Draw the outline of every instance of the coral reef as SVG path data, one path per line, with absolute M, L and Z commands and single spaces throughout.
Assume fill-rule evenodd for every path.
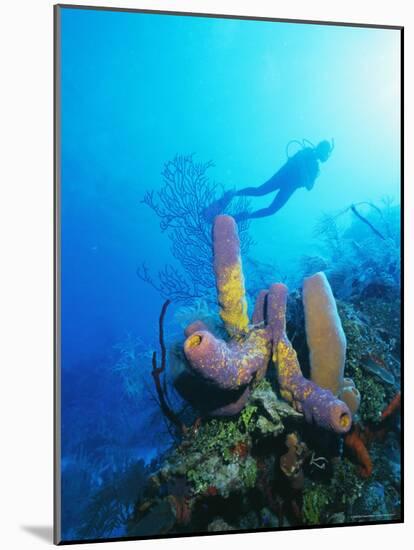
M 282 278 L 268 266 L 253 265 L 254 293 L 246 291 L 250 278 L 236 226 L 229 216 L 219 217 L 209 238 L 209 255 L 205 265 L 211 273 L 210 289 L 192 300 L 193 288 L 178 309 L 172 306 L 173 324 L 166 318 L 167 304 L 161 311 L 159 329 L 160 354 L 150 366 L 153 344 L 145 346 L 132 337 L 119 345 L 108 371 L 98 368 L 82 394 L 92 397 L 100 413 L 99 429 L 87 423 L 88 415 L 81 411 L 84 441 L 103 439 L 93 450 L 65 449 L 66 459 L 62 475 L 62 489 L 72 504 L 63 510 L 67 538 L 133 536 L 203 532 L 222 532 L 304 525 L 340 524 L 400 519 L 401 515 L 400 412 L 400 300 L 397 286 L 398 270 L 392 266 L 398 255 L 388 218 L 370 206 L 368 214 L 361 205 L 356 205 L 357 212 L 388 240 L 384 240 L 350 208 L 351 229 L 332 228 L 331 253 L 328 258 L 310 257 L 305 261 L 308 276 L 322 269 L 327 275 L 318 274 L 310 280 L 322 287 L 309 296 L 310 282 L 289 294 L 286 285 L 271 283 Z M 157 449 L 158 457 L 150 466 L 135 458 L 143 442 L 137 440 L 135 424 L 145 415 L 145 424 L 164 429 L 162 444 L 149 440 L 150 449 Z M 122 395 L 122 422 L 113 423 L 114 408 L 102 399 L 95 380 L 103 382 L 107 371 L 110 394 Z M 143 412 L 141 395 L 150 376 L 154 377 L 156 403 Z M 314 377 L 317 345 L 329 372 L 327 387 Z M 315 344 L 316 325 L 310 327 L 311 308 L 321 322 L 320 340 Z M 172 384 L 180 380 L 186 383 L 177 387 L 185 401 L 176 401 Z M 387 256 L 376 245 L 380 241 L 388 246 Z M 346 357 L 342 340 L 341 326 L 346 339 Z M 77 525 L 79 529 L 70 531 L 68 525 Z M 169 419 L 165 406 L 174 415 Z
M 400 207 L 389 197 L 385 197 L 378 203 L 367 202 L 355 204 L 335 213 L 323 215 L 315 229 L 315 236 L 324 244 L 319 262 L 327 266 L 326 271 L 336 296 L 342 299 L 363 301 L 368 297 L 389 295 L 399 300 L 400 274 Z M 386 305 L 388 301 L 382 301 L 382 305 Z
M 244 280 L 237 225 L 232 217 L 223 215 L 216 217 L 213 230 L 214 254 L 214 269 L 220 313 L 227 332 L 231 339 L 227 341 L 217 338 L 210 332 L 206 330 L 200 319 L 185 330 L 187 338 L 184 344 L 184 352 L 192 371 L 221 390 L 228 391 L 241 391 L 233 401 L 210 411 L 210 416 L 230 416 L 238 413 L 245 405 L 250 393 L 250 384 L 264 377 L 269 362 L 271 350 L 271 343 L 268 331 L 262 327 L 250 327 L 247 312 L 247 304 L 245 296 Z
M 285 284 L 272 284 L 258 292 L 250 321 L 248 314 L 244 276 L 236 225 L 229 216 L 218 216 L 213 231 L 213 261 L 222 330 L 208 315 L 193 313 L 185 332 L 184 357 L 178 352 L 177 358 L 198 384 L 197 400 L 208 399 L 218 390 L 229 397 L 222 407 L 213 399 L 200 420 L 184 434 L 181 442 L 166 455 L 153 479 L 157 490 L 152 492 L 146 508 L 137 508 L 129 522 L 129 533 L 139 535 L 155 523 L 157 514 L 169 525 L 170 533 L 200 531 L 217 532 L 289 525 L 338 524 L 363 521 L 373 512 L 378 520 L 400 517 L 399 419 L 399 342 L 394 309 L 390 296 L 368 295 L 363 301 L 335 300 L 326 277 L 321 272 L 304 282 L 303 295 L 297 291 L 289 295 Z M 353 213 L 358 222 L 378 239 L 368 224 Z M 390 322 L 390 331 L 384 329 L 384 322 Z M 309 372 L 311 380 L 303 375 Z
M 358 425 L 354 425 L 352 429 L 345 437 L 344 444 L 351 450 L 359 464 L 359 472 L 362 477 L 366 478 L 371 476 L 373 467 L 372 461 L 363 439 L 361 436 L 361 430 Z
M 304 523 L 310 525 L 321 525 L 326 519 L 324 515 L 327 506 L 330 502 L 330 493 L 328 488 L 322 485 L 315 485 L 310 488 L 304 493 L 302 510 Z
M 348 431 L 351 425 L 351 414 L 346 404 L 335 397 L 330 390 L 321 388 L 315 383 L 304 378 L 295 353 L 286 335 L 286 313 L 287 287 L 282 284 L 273 284 L 268 291 L 259 292 L 253 316 L 255 324 L 250 327 L 247 312 L 247 305 L 245 297 L 243 271 L 236 223 L 232 217 L 222 215 L 215 218 L 213 231 L 214 239 L 214 263 L 220 315 L 231 338 L 230 342 L 215 338 L 208 330 L 192 330 L 201 324 L 186 330 L 189 335 L 184 344 L 184 351 L 192 370 L 212 384 L 223 390 L 242 390 L 236 401 L 224 407 L 214 410 L 210 414 L 214 416 L 235 414 L 241 410 L 247 401 L 251 383 L 261 379 L 265 374 L 269 363 L 271 346 L 273 350 L 273 361 L 276 365 L 282 396 L 292 403 L 295 408 L 304 415 L 306 420 L 340 433 Z M 329 347 L 331 334 L 328 333 L 324 346 Z M 320 310 L 325 311 L 328 306 L 322 305 Z M 332 309 L 333 297 L 328 307 Z M 340 326 L 339 319 L 334 322 Z M 325 325 L 332 324 L 330 319 Z M 330 288 L 326 280 L 325 287 Z M 336 326 L 336 335 L 340 331 Z
M 347 358 L 345 366 L 345 375 L 353 380 L 360 395 L 360 406 L 358 412 L 358 419 L 364 423 L 369 422 L 379 423 L 381 419 L 381 413 L 387 404 L 394 396 L 399 389 L 400 363 L 397 355 L 399 351 L 399 339 L 389 338 L 389 333 L 384 333 L 383 327 L 385 323 L 394 332 L 396 310 L 399 306 L 390 296 L 389 300 L 390 306 L 384 307 L 383 300 L 375 297 L 366 300 L 357 306 L 343 302 L 338 302 L 338 309 L 347 340 Z M 379 324 L 381 316 L 384 324 Z
M 401 402 L 401 395 L 399 391 L 396 395 L 380 414 L 380 421 L 377 423 L 366 423 L 364 427 L 359 424 L 354 424 L 351 430 L 344 439 L 345 446 L 355 458 L 359 465 L 359 471 L 361 476 L 365 478 L 370 477 L 373 471 L 373 465 L 371 457 L 368 450 L 369 445 L 375 441 L 383 441 L 386 437 L 388 433 L 393 427 L 393 420 L 400 410 Z
M 233 529 L 251 528 L 252 524 L 261 525 L 255 513 L 250 517 L 257 496 L 256 487 L 265 474 L 270 476 L 280 459 L 276 453 L 272 453 L 268 464 L 263 460 L 268 449 L 273 447 L 285 430 L 285 424 L 301 422 L 302 416 L 284 402 L 277 398 L 269 382 L 263 379 L 252 392 L 248 403 L 239 416 L 229 419 L 215 418 L 202 422 L 193 433 L 185 435 L 180 445 L 175 447 L 166 457 L 160 468 L 151 478 L 151 483 L 144 498 L 145 506 L 139 505 L 129 523 L 129 533 L 141 536 L 142 532 L 146 533 L 149 524 L 153 524 L 155 533 L 156 516 L 162 511 L 162 517 L 171 516 L 164 511 L 169 505 L 172 514 L 176 519 L 170 532 L 183 532 L 190 517 L 192 527 L 218 531 L 220 526 L 231 525 Z M 268 518 L 272 515 L 266 507 L 268 497 L 261 497 L 263 504 L 259 512 Z M 237 503 L 237 496 L 246 495 Z M 266 482 L 266 488 L 271 482 L 270 477 Z M 177 486 L 182 487 L 177 497 Z M 229 507 L 228 503 L 234 500 L 234 505 Z M 170 498 L 173 490 L 174 498 Z
M 381 417 L 381 421 L 383 421 L 391 417 L 397 413 L 400 410 L 401 406 L 401 392 L 398 392 L 395 396 L 383 411 L 382 410 Z
M 348 406 L 351 412 L 352 416 L 355 416 L 359 409 L 361 400 L 361 396 L 359 391 L 356 387 L 354 381 L 350 378 L 343 378 L 342 384 L 340 392 L 338 396 L 340 400 L 344 401 Z
M 356 502 L 361 496 L 364 482 L 359 478 L 355 466 L 346 459 L 334 463 L 329 479 L 325 482 L 307 481 L 303 495 L 303 522 L 308 525 L 333 524 L 341 524 L 352 519 L 354 513 L 353 509 Z
M 282 455 L 280 459 L 280 468 L 283 473 L 288 479 L 293 490 L 300 490 L 303 488 L 305 479 L 303 469 L 303 465 L 309 453 L 309 451 L 305 443 L 300 440 L 297 433 L 293 432 L 286 436 L 286 442 L 287 450 L 286 454 Z

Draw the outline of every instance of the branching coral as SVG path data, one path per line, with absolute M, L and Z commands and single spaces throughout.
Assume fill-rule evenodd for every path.
M 349 448 L 359 464 L 359 472 L 362 478 L 366 478 L 371 476 L 373 467 L 372 461 L 368 451 L 363 437 L 361 437 L 361 430 L 358 425 L 354 425 L 352 429 L 345 437 L 344 443 L 348 449 Z
M 157 354 L 154 350 L 152 357 L 152 373 L 159 402 L 159 404 L 164 415 L 173 426 L 181 433 L 186 430 L 186 426 L 181 421 L 178 416 L 169 405 L 166 398 L 165 392 L 162 386 L 161 375 L 165 373 L 166 365 L 166 359 L 167 353 L 164 338 L 164 319 L 170 302 L 168 299 L 163 305 L 159 320 L 159 342 L 161 350 L 161 356 L 160 367 L 157 363 Z
M 205 206 L 215 201 L 221 191 L 220 187 L 209 178 L 207 174 L 213 163 L 196 163 L 192 155 L 184 156 L 177 155 L 173 160 L 166 163 L 162 174 L 164 185 L 159 192 L 150 191 L 146 193 L 142 202 L 151 208 L 160 220 L 160 227 L 163 232 L 167 232 L 171 242 L 171 250 L 181 269 L 168 265 L 159 271 L 157 281 L 150 273 L 148 267 L 144 264 L 138 268 L 137 274 L 141 279 L 150 284 L 165 298 L 186 304 L 191 303 L 194 299 L 210 297 L 214 291 L 215 280 L 212 269 L 212 246 L 211 225 L 206 219 L 203 213 Z M 248 235 L 249 221 L 244 221 L 239 224 L 241 247 L 244 253 L 248 251 L 251 241 Z M 246 199 L 241 198 L 226 210 L 230 215 L 247 209 Z
M 339 212 L 323 216 L 315 229 L 315 235 L 318 239 L 318 244 L 323 243 L 322 253 L 327 255 L 327 260 L 330 267 L 328 272 L 330 281 L 338 297 L 343 298 L 361 297 L 367 292 L 376 292 L 382 295 L 386 292 L 398 292 L 400 284 L 400 207 L 389 198 L 385 198 L 377 204 L 365 202 L 354 204 Z
M 363 427 L 359 424 L 354 424 L 350 432 L 345 436 L 344 441 L 345 446 L 359 465 L 359 472 L 361 477 L 365 478 L 370 477 L 373 471 L 373 463 L 368 448 L 371 443 L 377 440 L 384 440 L 388 432 L 394 416 L 400 410 L 401 402 L 401 394 L 399 391 L 388 405 L 384 409 L 381 414 L 379 423 L 368 423 Z
M 398 392 L 386 408 L 382 411 L 381 416 L 381 420 L 383 421 L 391 417 L 397 412 L 400 410 L 401 406 L 401 392 Z
M 115 530 L 121 529 L 123 534 L 137 498 L 142 496 L 148 472 L 143 459 L 136 462 L 127 462 L 104 483 L 92 493 L 83 512 L 81 525 L 76 534 L 77 538 L 92 539 L 111 536 Z M 82 493 L 83 501 L 88 493 Z
M 128 334 L 125 339 L 115 345 L 114 349 L 117 355 L 115 363 L 111 366 L 111 370 L 119 375 L 122 379 L 125 390 L 127 396 L 136 400 L 142 398 L 144 388 L 143 379 L 143 373 L 141 369 L 137 369 L 137 364 L 147 362 L 151 356 L 141 339 Z

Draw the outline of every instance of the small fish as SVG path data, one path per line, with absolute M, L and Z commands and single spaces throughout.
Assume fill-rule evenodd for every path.
M 382 367 L 386 368 L 386 364 L 384 360 L 380 357 L 376 355 L 373 354 L 369 356 L 372 361 L 377 364 L 381 366 Z
M 376 356 L 369 355 L 363 358 L 362 367 L 372 374 L 376 376 L 386 383 L 392 385 L 395 383 L 395 378 L 392 373 L 385 369 L 385 365 L 384 361 Z

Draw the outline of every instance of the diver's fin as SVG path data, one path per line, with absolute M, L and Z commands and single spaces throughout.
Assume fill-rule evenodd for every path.
M 217 215 L 223 214 L 225 209 L 229 204 L 236 194 L 236 190 L 227 191 L 218 199 L 205 208 L 203 210 L 203 216 L 207 222 L 212 222 Z

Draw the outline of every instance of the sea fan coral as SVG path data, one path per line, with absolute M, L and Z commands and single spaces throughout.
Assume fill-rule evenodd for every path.
M 150 284 L 165 298 L 185 304 L 190 304 L 196 299 L 213 297 L 215 282 L 212 266 L 212 244 L 211 225 L 203 213 L 205 207 L 215 201 L 218 194 L 222 192 L 221 186 L 213 182 L 206 173 L 213 166 L 212 162 L 202 163 L 195 162 L 192 155 L 178 155 L 173 159 L 165 164 L 162 174 L 164 184 L 160 191 L 147 191 L 142 202 L 150 207 L 160 219 L 160 227 L 163 232 L 167 232 L 171 242 L 171 251 L 180 268 L 168 264 L 158 272 L 158 281 L 152 277 L 147 266 L 143 264 L 137 269 L 137 274 L 141 279 Z M 251 243 L 248 233 L 249 221 L 244 221 L 239 223 L 239 232 L 242 252 L 247 253 Z M 247 207 L 247 199 L 240 198 L 225 210 L 230 214 L 235 214 L 240 211 L 245 211 Z

